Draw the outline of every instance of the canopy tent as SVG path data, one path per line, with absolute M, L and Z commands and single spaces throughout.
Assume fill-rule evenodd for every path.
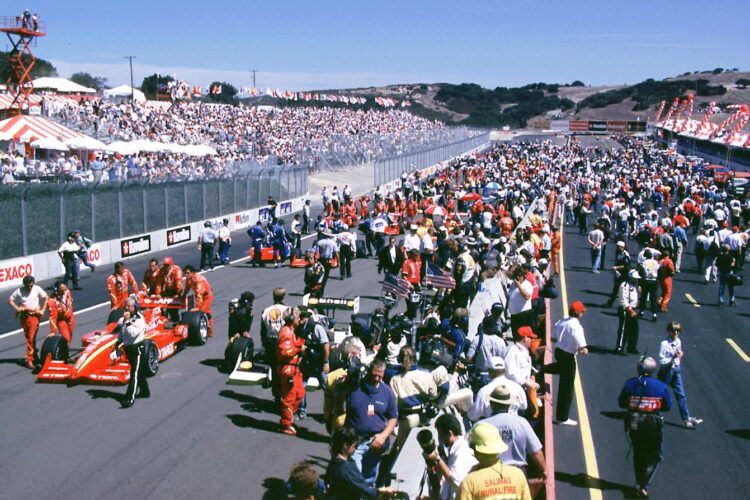
M 55 139 L 60 141 L 64 141 L 70 139 L 84 139 L 88 137 L 85 135 L 42 117 L 36 116 L 19 115 L 0 122 L 0 136 L 9 136 L 12 141 L 24 143 L 30 143 L 38 139 Z
M 110 89 L 108 89 L 103 92 L 104 97 L 109 98 L 116 98 L 121 97 L 129 99 L 132 94 L 135 101 L 142 102 L 146 100 L 144 93 L 137 89 L 133 90 L 129 85 L 123 85 Z
M 96 93 L 96 90 L 91 88 L 85 87 L 69 80 L 63 78 L 44 77 L 33 80 L 34 89 L 50 89 L 58 92 L 77 93 Z

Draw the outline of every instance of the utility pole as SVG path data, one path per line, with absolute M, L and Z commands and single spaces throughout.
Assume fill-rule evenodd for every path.
M 122 57 L 125 59 L 129 59 L 130 71 L 131 95 L 131 106 L 133 105 L 134 99 L 134 92 L 133 71 L 133 59 L 137 57 L 136 56 L 128 55 L 130 56 L 126 56 Z
M 250 69 L 252 70 L 248 70 L 252 73 L 252 76 L 253 88 L 256 88 L 256 72 L 260 71 L 256 69 Z

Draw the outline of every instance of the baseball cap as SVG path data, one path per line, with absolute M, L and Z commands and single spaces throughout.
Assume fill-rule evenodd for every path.
M 538 338 L 534 333 L 531 328 L 527 326 L 524 326 L 519 328 L 517 332 L 518 336 L 523 337 L 528 337 L 533 339 Z
M 490 358 L 490 369 L 503 370 L 505 369 L 505 363 L 503 358 L 499 356 L 495 356 Z
M 162 264 L 165 265 L 172 265 L 173 263 L 173 258 L 169 256 L 165 256 L 163 259 Z
M 409 229 L 412 230 L 417 230 L 418 228 L 419 227 L 415 224 L 411 224 Z
M 582 313 L 586 311 L 586 309 L 584 305 L 581 301 L 574 301 L 570 306 L 570 311 L 576 314 L 578 314 Z
M 621 240 L 617 242 L 617 246 L 619 247 L 623 247 L 624 248 L 626 246 L 624 241 L 621 241 Z
M 505 383 L 501 383 L 497 385 L 490 395 L 488 400 L 491 402 L 509 405 L 512 400 L 510 387 Z

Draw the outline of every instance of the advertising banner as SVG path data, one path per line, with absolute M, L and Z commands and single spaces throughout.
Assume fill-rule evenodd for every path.
M 589 128 L 588 121 L 584 120 L 574 120 L 569 122 L 569 132 L 588 132 Z
M 171 246 L 187 242 L 192 239 L 191 231 L 191 227 L 189 225 L 180 227 L 167 230 L 166 235 L 167 246 Z
M 20 286 L 22 283 L 22 279 L 26 276 L 34 275 L 33 260 L 27 257 L 0 262 L 0 287 Z
M 120 245 L 122 258 L 131 257 L 149 252 L 151 249 L 151 235 L 145 235 L 138 237 L 130 238 L 121 240 Z

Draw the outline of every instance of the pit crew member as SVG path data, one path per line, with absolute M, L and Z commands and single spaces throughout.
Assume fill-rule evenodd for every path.
M 157 287 L 159 280 L 160 270 L 157 259 L 151 259 L 149 262 L 149 267 L 145 270 L 142 285 L 142 290 L 149 295 L 157 295 Z
M 48 298 L 43 289 L 35 284 L 35 278 L 32 276 L 27 276 L 22 279 L 23 286 L 14 291 L 9 298 L 7 302 L 11 308 L 13 308 L 23 330 L 26 338 L 27 345 L 25 359 L 26 364 L 29 369 L 35 369 L 34 363 L 36 356 L 36 346 L 35 342 L 40 320 L 44 315 L 46 311 Z
M 211 286 L 207 279 L 203 276 L 196 273 L 193 266 L 189 265 L 185 267 L 184 273 L 186 280 L 185 289 L 183 293 L 184 298 L 191 289 L 195 297 L 195 304 L 191 311 L 201 311 L 205 313 L 208 319 L 208 337 L 213 337 L 213 321 L 211 309 L 212 302 L 214 297 Z
M 279 331 L 278 344 L 278 373 L 282 408 L 280 423 L 282 433 L 294 436 L 298 433 L 292 424 L 294 416 L 304 396 L 304 391 L 302 375 L 299 365 L 306 348 L 304 340 L 296 336 L 295 329 L 299 323 L 299 312 L 297 308 L 287 307 L 284 311 L 282 317 L 284 325 Z
M 123 308 L 125 301 L 129 296 L 131 288 L 133 293 L 137 293 L 138 286 L 131 272 L 125 268 L 125 264 L 121 261 L 114 264 L 114 273 L 107 278 L 107 286 L 109 293 L 111 308 L 114 310 Z
M 63 280 L 58 280 L 54 286 L 54 293 L 49 297 L 48 305 L 50 316 L 49 325 L 51 336 L 59 332 L 70 346 L 74 329 L 75 319 L 73 311 L 73 299 L 72 294 Z M 42 364 L 46 360 L 41 360 Z
M 272 295 L 274 304 L 263 310 L 261 317 L 261 331 L 260 329 L 261 342 L 264 348 L 265 360 L 270 369 L 272 390 L 276 403 L 280 405 L 279 381 L 276 368 L 277 360 L 278 335 L 283 325 L 282 314 L 287 307 L 284 303 L 286 294 L 285 288 L 274 288 Z

